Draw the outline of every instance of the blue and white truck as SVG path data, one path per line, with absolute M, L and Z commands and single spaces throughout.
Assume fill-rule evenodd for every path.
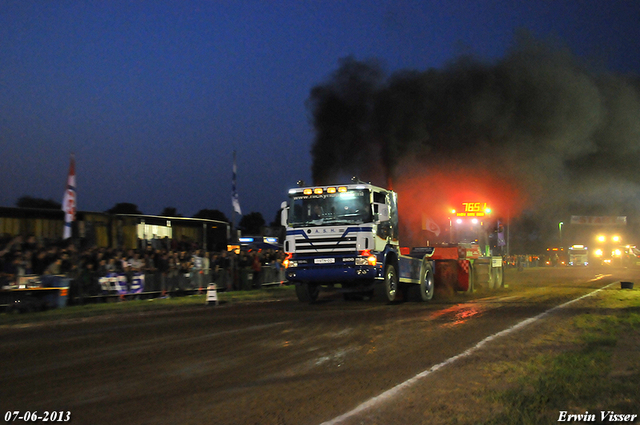
M 431 246 L 401 253 L 398 237 L 397 193 L 366 183 L 357 182 L 345 185 L 299 187 L 289 190 L 289 203 L 283 203 L 282 223 L 286 228 L 286 238 L 284 242 L 286 276 L 289 281 L 295 283 L 297 296 L 301 302 L 312 302 L 317 299 L 321 286 L 333 286 L 338 283 L 346 299 L 359 296 L 375 294 L 388 302 L 396 301 L 403 290 L 412 290 L 424 301 L 431 299 L 434 293 L 434 261 L 430 258 L 435 250 Z
M 398 198 L 394 191 L 355 180 L 352 184 L 321 186 L 300 186 L 289 190 L 289 201 L 282 204 L 282 225 L 286 227 L 286 237 L 283 246 L 288 258 L 284 261 L 286 279 L 295 284 L 298 299 L 303 302 L 312 302 L 316 300 L 322 287 L 331 287 L 344 293 L 345 299 L 374 295 L 389 303 L 406 296 L 425 301 L 432 299 L 436 284 L 451 291 L 473 292 L 476 282 L 490 290 L 503 286 L 503 262 L 501 256 L 491 256 L 488 244 L 483 250 L 478 244 L 462 243 L 412 248 L 400 247 L 399 236 Z

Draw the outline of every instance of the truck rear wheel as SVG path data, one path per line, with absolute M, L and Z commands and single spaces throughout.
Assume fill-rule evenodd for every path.
M 475 273 L 473 264 L 470 261 L 469 265 L 468 282 L 468 287 L 466 293 L 472 294 L 474 292 L 475 288 Z
M 501 267 L 497 267 L 492 269 L 493 288 L 496 289 L 503 287 L 503 268 Z
M 420 299 L 423 301 L 428 301 L 433 298 L 434 292 L 435 283 L 433 269 L 429 263 L 425 263 L 423 266 L 423 269 L 421 273 L 421 280 L 419 285 L 420 293 Z
M 310 303 L 316 301 L 318 297 L 320 289 L 318 285 L 314 285 L 306 282 L 300 282 L 296 284 L 295 288 L 296 290 L 296 294 L 300 302 Z
M 487 289 L 492 290 L 496 289 L 494 271 L 490 264 L 488 267 L 487 280 Z
M 399 282 L 395 267 L 393 265 L 389 265 L 385 268 L 384 283 L 376 285 L 377 292 L 376 296 L 388 302 L 394 302 L 396 299 L 398 288 L 398 282 Z

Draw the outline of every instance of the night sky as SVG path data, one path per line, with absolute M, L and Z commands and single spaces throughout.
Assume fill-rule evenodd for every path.
M 0 206 L 14 206 L 18 197 L 27 196 L 62 201 L 71 152 L 76 156 L 78 210 L 103 212 L 120 202 L 135 203 L 144 214 L 158 214 L 166 207 L 174 207 L 182 215 L 191 216 L 201 209 L 218 209 L 231 218 L 231 183 L 233 150 L 237 152 L 237 188 L 243 213 L 260 212 L 271 223 L 288 189 L 301 179 L 311 181 L 311 148 L 314 137 L 307 101 L 312 88 L 326 80 L 337 68 L 340 59 L 350 55 L 359 60 L 374 58 L 381 62 L 386 71 L 439 69 L 464 54 L 490 61 L 503 57 L 521 29 L 539 39 L 550 40 L 609 73 L 640 74 L 640 2 L 634 1 L 276 1 L 63 1 L 0 0 Z

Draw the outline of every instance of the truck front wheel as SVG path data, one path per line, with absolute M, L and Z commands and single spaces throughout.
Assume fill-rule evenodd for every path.
M 300 302 L 311 303 L 317 300 L 319 293 L 320 289 L 318 285 L 314 285 L 306 282 L 300 282 L 296 284 L 295 288 L 296 290 L 296 294 Z
M 382 285 L 378 284 L 377 286 L 380 293 L 380 298 L 388 302 L 393 302 L 396 300 L 396 296 L 398 288 L 398 276 L 395 268 L 393 265 L 389 265 L 385 268 L 384 281 Z

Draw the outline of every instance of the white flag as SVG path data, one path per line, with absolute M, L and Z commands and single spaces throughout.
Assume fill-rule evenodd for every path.
M 241 209 L 240 207 L 238 194 L 236 188 L 236 173 L 237 169 L 236 164 L 236 154 L 234 150 L 233 157 L 233 165 L 232 188 L 232 202 L 233 210 L 239 214 L 240 215 L 242 215 Z
M 425 230 L 429 231 L 433 233 L 437 236 L 439 236 L 440 232 L 440 228 L 436 222 L 432 219 L 423 215 L 423 230 Z
M 62 209 L 65 213 L 65 219 L 63 235 L 63 239 L 69 239 L 72 235 L 72 222 L 75 221 L 76 213 L 76 188 L 75 165 L 75 158 L 71 154 L 71 158 L 69 171 L 66 188 L 63 199 Z

